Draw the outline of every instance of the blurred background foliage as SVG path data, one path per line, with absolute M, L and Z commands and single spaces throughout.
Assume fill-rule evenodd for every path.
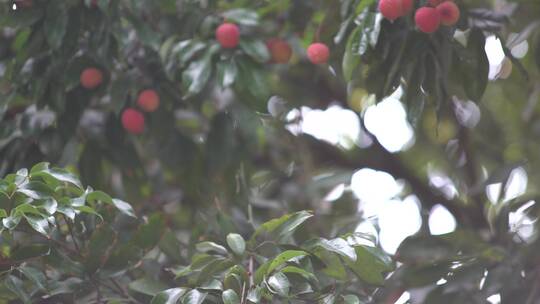
M 3 226 L 0 241 L 0 303 L 71 303 L 77 301 L 96 303 L 198 303 L 539 303 L 538 183 L 540 119 L 540 3 L 536 0 L 456 0 L 462 14 L 458 23 L 428 35 L 415 29 L 413 13 L 391 22 L 381 17 L 375 0 L 43 0 L 0 1 L 0 173 L 1 177 L 45 161 L 81 176 L 80 192 L 89 186 L 131 203 L 138 220 L 124 214 L 106 216 L 105 224 L 85 224 L 96 210 L 83 208 L 72 219 L 76 235 L 69 235 L 70 219 L 49 223 L 60 235 L 26 238 L 10 232 L 13 207 L 0 205 Z M 48 244 L 54 239 L 68 241 L 72 259 L 88 268 L 61 269 L 75 265 L 39 264 L 33 259 L 50 254 L 46 249 L 20 259 L 13 253 L 31 243 Z M 161 106 L 154 112 L 145 114 L 145 129 L 141 135 L 130 134 L 122 127 L 121 116 L 126 108 L 137 108 L 137 96 L 147 88 L 158 92 Z M 395 202 L 391 225 L 414 236 L 382 248 L 384 219 L 369 210 L 365 192 L 376 193 L 377 203 Z M 230 49 L 219 47 L 214 30 L 225 20 L 240 26 L 240 46 Z M 265 42 L 278 36 L 292 47 L 292 56 L 287 64 L 273 64 Z M 329 64 L 313 65 L 307 58 L 305 49 L 316 40 L 330 46 Z M 434 234 L 430 220 L 436 208 L 443 208 L 457 224 L 444 234 Z M 93 90 L 80 86 L 80 73 L 90 66 L 104 73 L 103 83 Z M 29 198 L 38 203 L 63 196 L 53 187 L 42 196 Z M 35 214 L 45 219 L 59 215 L 46 208 Z M 6 177 L 3 192 L 14 191 L 12 178 Z M 388 133 L 403 144 L 396 146 L 384 139 Z M 412 201 L 416 213 L 399 212 Z M 113 200 L 107 195 L 95 199 L 106 203 Z M 65 283 L 65 287 L 49 285 L 57 279 Z M 393 181 L 389 184 L 369 183 L 380 179 Z M 309 113 L 320 115 L 317 121 L 308 120 Z M 415 0 L 415 9 L 428 1 Z M 89 247 L 75 249 L 79 241 Z M 117 235 L 118 243 L 106 239 Z M 359 172 L 372 174 L 360 179 Z M 322 115 L 340 112 L 345 116 Z M 327 135 L 335 131 L 346 136 Z M 17 204 L 29 203 L 23 197 Z

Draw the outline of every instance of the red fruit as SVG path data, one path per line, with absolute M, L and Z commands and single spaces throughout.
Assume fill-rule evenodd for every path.
M 441 19 L 437 10 L 437 9 L 430 7 L 422 7 L 417 10 L 415 14 L 415 22 L 417 26 L 422 32 L 427 33 L 433 33 L 438 29 L 440 25 Z
M 269 39 L 266 44 L 271 56 L 271 62 L 281 64 L 288 63 L 292 55 L 292 50 L 289 44 L 284 40 L 277 38 Z
M 139 95 L 137 101 L 138 106 L 143 110 L 146 112 L 153 112 L 159 107 L 160 101 L 159 94 L 158 96 L 157 92 L 151 89 L 149 89 L 142 91 Z
M 230 23 L 222 23 L 216 30 L 215 34 L 218 41 L 223 48 L 235 48 L 239 44 L 240 36 L 240 32 L 239 28 L 236 24 Z
M 122 125 L 126 131 L 132 134 L 141 134 L 144 130 L 145 123 L 145 119 L 143 114 L 137 110 L 132 108 L 128 108 L 123 111 L 121 118 Z
M 402 9 L 401 0 L 380 0 L 378 8 L 381 13 L 385 18 L 390 20 L 393 21 L 401 16 L 402 16 Z
M 409 13 L 413 9 L 414 1 L 412 0 L 380 0 L 379 5 L 379 10 L 384 17 L 392 21 Z
M 95 68 L 88 68 L 84 69 L 80 76 L 80 82 L 83 87 L 87 89 L 93 89 L 97 87 L 102 83 L 103 79 L 103 75 L 101 71 L 99 69 Z
M 454 2 L 449 1 L 439 4 L 436 8 L 440 16 L 441 22 L 443 25 L 450 26 L 456 24 L 460 17 L 460 11 L 458 7 Z
M 327 62 L 329 58 L 330 52 L 329 54 L 329 49 L 325 44 L 321 43 L 313 43 L 308 47 L 307 52 L 308 57 L 311 62 L 315 64 L 322 64 Z

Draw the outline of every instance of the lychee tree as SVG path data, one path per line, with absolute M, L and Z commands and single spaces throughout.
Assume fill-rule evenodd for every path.
M 540 3 L 536 0 L 334 0 L 0 0 L 0 176 L 0 285 L 0 303 L 392 303 L 410 296 L 410 303 L 485 303 L 499 298 L 501 303 L 536 303 L 540 296 L 537 228 L 538 121 L 540 46 Z M 371 234 L 355 232 L 359 224 L 369 223 L 378 228 L 377 219 L 367 218 L 350 184 L 353 173 L 366 168 L 384 172 L 403 183 L 399 198 L 416 197 L 423 221 L 420 230 L 402 243 L 395 255 L 382 251 L 377 229 Z M 389 151 L 365 121 L 367 111 L 390 96 L 399 96 L 414 132 L 415 143 L 401 152 Z M 359 121 L 362 140 L 353 140 L 350 145 L 336 145 L 298 130 L 305 109 L 326 109 L 330 107 L 348 108 Z M 446 235 L 432 235 L 428 226 L 430 210 L 442 206 L 454 216 L 458 229 Z M 502 54 L 500 62 L 495 62 L 485 41 L 496 41 Z M 515 192 L 516 171 L 529 180 L 525 189 Z M 320 130 L 331 127 L 320 121 Z

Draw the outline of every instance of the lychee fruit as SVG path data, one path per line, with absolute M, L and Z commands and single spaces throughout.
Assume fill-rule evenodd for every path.
M 327 62 L 330 54 L 329 49 L 327 45 L 323 43 L 313 43 L 308 47 L 307 52 L 308 57 L 311 62 L 315 64 L 323 64 Z
M 414 1 L 412 0 L 381 0 L 379 3 L 379 10 L 384 17 L 389 20 L 393 21 L 398 18 L 407 15 L 413 9 Z
M 441 23 L 444 25 L 449 26 L 456 24 L 460 17 L 460 12 L 459 7 L 453 2 L 449 1 L 439 4 L 436 8 L 440 16 Z
M 439 13 L 436 8 L 428 7 L 422 7 L 417 10 L 415 14 L 415 21 L 416 25 L 419 29 L 421 31 L 425 33 L 432 33 L 436 31 L 440 27 L 441 19 Z
M 277 38 L 269 39 L 266 44 L 271 56 L 271 62 L 279 64 L 283 64 L 288 63 L 292 55 L 292 48 L 285 40 Z
M 95 68 L 87 68 L 85 69 L 84 69 L 80 76 L 80 82 L 83 87 L 87 89 L 93 89 L 97 87 L 102 83 L 103 79 L 103 74 L 99 69 Z
M 121 121 L 124 128 L 128 133 L 135 134 L 140 134 L 144 131 L 145 123 L 145 119 L 143 114 L 137 110 L 132 108 L 128 108 L 123 111 L 121 117 Z
M 216 30 L 215 34 L 218 41 L 223 48 L 235 48 L 239 44 L 240 38 L 240 32 L 239 28 L 236 24 L 230 23 L 222 23 Z
M 381 0 L 378 6 L 379 10 L 384 17 L 389 20 L 392 21 L 402 16 L 402 9 L 401 0 Z
M 137 104 L 143 111 L 148 112 L 153 112 L 159 107 L 160 101 L 159 95 L 158 95 L 156 91 L 151 89 L 148 89 L 143 91 L 138 95 Z

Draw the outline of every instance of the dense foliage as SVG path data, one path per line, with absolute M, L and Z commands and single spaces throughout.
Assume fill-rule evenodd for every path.
M 0 0 L 0 176 L 5 176 L 0 185 L 0 303 L 393 303 L 407 291 L 411 303 L 485 303 L 496 294 L 502 303 L 537 303 L 540 297 L 537 225 L 539 107 L 540 91 L 540 3 L 536 0 L 453 1 L 393 0 Z M 385 172 L 404 183 L 399 198 L 416 197 L 421 208 L 422 226 L 416 234 L 403 242 L 394 256 L 382 251 L 378 235 L 355 232 L 359 224 L 370 222 L 378 228 L 377 219 L 367 218 L 351 186 L 351 176 L 363 167 Z M 389 151 L 365 125 L 366 111 L 391 95 L 400 97 L 414 131 L 415 143 L 403 151 Z M 333 106 L 349 109 L 359 121 L 363 141 L 353 139 L 346 144 L 333 144 L 298 131 L 302 108 L 325 109 Z M 431 235 L 428 223 L 429 212 L 438 205 L 447 209 L 457 221 L 456 231 L 442 235 Z M 498 71 L 492 74 L 485 41 L 496 38 L 501 44 L 504 58 Z M 516 197 L 505 196 L 516 170 L 526 171 L 528 186 Z M 328 194 L 343 186 L 340 197 L 329 199 Z M 487 189 L 498 184 L 501 189 L 494 198 Z M 434 183 L 434 172 L 447 183 Z

